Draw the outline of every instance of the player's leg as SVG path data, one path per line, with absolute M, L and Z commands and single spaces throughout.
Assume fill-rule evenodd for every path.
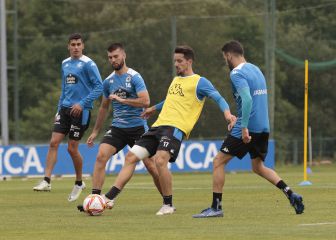
M 83 114 L 79 117 L 70 116 L 71 120 L 70 130 L 69 131 L 68 152 L 72 159 L 75 171 L 76 177 L 75 184 L 70 194 L 69 193 L 68 201 L 73 201 L 77 200 L 81 193 L 86 187 L 85 183 L 82 180 L 82 175 L 83 159 L 79 151 L 79 145 L 80 141 L 83 136 L 89 125 L 90 119 L 90 114 L 88 111 L 87 114 Z M 85 126 L 83 124 L 83 116 L 87 117 Z
M 83 159 L 80 153 L 78 148 L 79 144 L 79 141 L 70 139 L 68 142 L 68 152 L 70 155 L 72 159 L 75 171 L 76 177 L 76 181 L 82 181 L 82 171 Z
M 160 183 L 162 191 L 163 196 L 167 196 L 172 195 L 172 178 L 170 172 L 168 168 L 168 163 L 171 156 L 170 155 L 167 151 L 159 150 L 154 157 L 156 166 L 158 171 Z M 172 205 L 172 203 L 168 203 L 171 205 Z
M 80 153 L 78 148 L 79 144 L 79 141 L 71 139 L 68 142 L 68 151 L 72 159 L 75 171 L 76 177 L 75 185 L 74 186 L 70 194 L 69 193 L 68 201 L 73 201 L 77 200 L 81 193 L 86 187 L 84 182 L 82 180 L 82 171 L 83 159 Z
M 45 177 L 51 178 L 52 172 L 55 165 L 57 161 L 57 155 L 59 146 L 63 139 L 64 139 L 65 135 L 61 133 L 55 132 L 53 132 L 52 135 L 49 145 L 49 147 L 47 155 L 45 173 Z
M 146 168 L 151 175 L 153 179 L 153 181 L 160 194 L 162 195 L 162 192 L 159 178 L 159 174 L 156 166 L 155 163 L 154 157 L 150 158 L 147 158 L 143 159 L 143 162 Z
M 257 158 L 252 159 L 252 168 L 253 172 L 264 178 L 273 184 L 276 185 L 281 179 L 278 175 L 274 170 L 269 168 L 264 165 L 263 160 L 259 157 L 255 157 Z
M 207 208 L 203 210 L 199 214 L 193 215 L 193 218 L 200 218 L 219 217 L 223 217 L 224 214 L 222 208 L 222 193 L 225 182 L 225 167 L 234 156 L 241 158 L 247 153 L 248 149 L 248 145 L 243 143 L 242 139 L 228 135 L 221 147 L 219 152 L 215 157 L 213 163 L 213 195 L 211 207 Z
M 142 159 L 145 166 L 148 171 L 151 175 L 153 179 L 153 181 L 156 187 L 160 193 L 162 195 L 158 172 L 154 161 L 154 158 L 144 158 L 146 159 Z M 140 139 L 142 135 L 146 132 L 145 130 L 145 126 L 140 126 L 138 127 L 130 128 L 126 130 L 127 132 L 127 144 L 131 147 L 133 147 L 134 143 Z
M 254 140 L 251 144 L 250 155 L 252 159 L 252 168 L 255 173 L 264 178 L 283 191 L 283 192 L 289 200 L 291 205 L 294 207 L 296 213 L 299 214 L 303 213 L 304 209 L 303 198 L 298 194 L 293 192 L 290 188 L 280 177 L 274 170 L 264 165 L 264 159 L 266 158 L 268 146 L 268 133 L 252 134 L 251 135 Z
M 100 194 L 105 178 L 105 171 L 106 165 L 108 161 L 111 157 L 113 155 L 117 152 L 117 149 L 113 146 L 109 144 L 105 143 L 101 143 L 103 144 L 100 144 L 94 167 L 92 183 L 92 193 L 95 194 Z
M 127 183 L 131 178 L 135 170 L 136 165 L 140 160 L 145 159 L 155 154 L 158 145 L 158 141 L 155 136 L 156 132 L 156 128 L 152 129 L 152 127 L 148 132 L 141 136 L 141 137 L 134 145 L 127 154 L 126 156 L 124 165 L 118 175 L 113 185 L 109 191 L 104 196 L 107 203 L 107 208 L 112 208 L 114 204 L 115 199 Z
M 299 214 L 303 213 L 304 209 L 304 206 L 302 197 L 298 194 L 293 192 L 289 186 L 284 182 L 274 170 L 269 168 L 264 165 L 263 160 L 259 157 L 255 157 L 257 158 L 252 159 L 252 168 L 254 172 L 267 180 L 280 189 L 286 196 L 289 199 L 290 203 L 294 208 L 296 213 Z
M 52 134 L 47 155 L 46 161 L 45 176 L 43 180 L 36 186 L 32 189 L 35 191 L 50 191 L 51 189 L 51 177 L 53 169 L 57 161 L 57 154 L 59 146 L 62 141 L 69 131 L 71 120 L 68 113 L 66 108 L 61 108 L 59 112 L 56 115 L 54 121 L 54 125 Z
M 172 184 L 172 175 L 168 167 L 168 162 L 173 163 L 175 162 L 178 156 L 184 133 L 177 128 L 172 127 L 168 126 L 161 126 L 158 128 L 158 132 L 157 139 L 160 139 L 157 149 L 156 153 L 154 157 L 156 166 L 158 170 L 159 175 L 159 179 L 162 193 L 163 201 L 163 205 L 156 215 L 163 215 L 170 214 L 174 213 L 175 209 L 173 205 Z
M 132 147 L 132 148 L 127 154 L 125 160 L 125 162 L 114 183 L 110 190 L 104 195 L 107 205 L 106 207 L 110 209 L 113 208 L 115 199 L 122 190 L 124 187 L 126 185 L 133 175 L 136 165 L 140 160 L 139 156 L 138 155 L 142 157 L 140 158 L 145 158 L 149 156 L 149 155 L 148 151 L 144 148 L 137 145 L 136 145 Z
M 198 218 L 219 217 L 223 217 L 224 214 L 222 208 L 222 193 L 225 182 L 225 167 L 229 162 L 232 158 L 233 156 L 224 153 L 220 151 L 221 152 L 218 152 L 213 161 L 213 195 L 211 207 L 205 209 L 201 211 L 201 213 L 193 215 L 193 218 Z
M 222 151 L 218 152 L 214 159 L 213 164 L 213 197 L 212 208 L 217 210 L 221 210 L 222 208 L 221 204 L 222 200 L 222 193 L 225 182 L 225 167 L 233 157 L 232 155 L 226 154 L 225 155 Z
M 36 186 L 32 189 L 35 191 L 50 191 L 51 189 L 51 177 L 53 169 L 57 161 L 57 154 L 59 145 L 62 141 L 64 139 L 65 135 L 61 133 L 53 132 L 52 135 L 50 142 L 46 160 L 45 175 L 44 179 Z
M 101 141 L 95 163 L 92 182 L 92 194 L 101 194 L 101 190 L 104 183 L 105 177 L 105 171 L 106 165 L 111 156 L 117 153 L 127 145 L 127 132 L 123 129 L 111 126 L 105 134 Z
M 157 150 L 155 157 L 154 155 L 155 162 L 159 175 L 159 179 L 162 193 L 163 201 L 163 205 L 160 210 L 155 214 L 158 215 L 163 215 L 170 214 L 174 213 L 175 210 L 173 206 L 172 199 L 172 176 L 170 171 L 168 168 L 168 163 L 171 157 L 170 153 L 164 150 Z

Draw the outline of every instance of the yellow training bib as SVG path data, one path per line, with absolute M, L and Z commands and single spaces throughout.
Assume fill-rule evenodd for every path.
M 200 79 L 200 76 L 196 74 L 190 76 L 184 77 L 175 77 L 172 82 L 170 86 L 162 109 L 156 122 L 152 125 L 153 127 L 162 126 L 172 126 L 177 128 L 184 132 L 187 138 L 189 137 L 190 133 L 198 119 L 204 106 L 205 98 L 200 101 L 197 97 L 196 89 L 198 83 Z

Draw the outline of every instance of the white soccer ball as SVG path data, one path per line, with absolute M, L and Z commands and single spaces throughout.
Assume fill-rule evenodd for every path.
M 84 199 L 83 206 L 85 212 L 92 216 L 97 216 L 102 214 L 106 207 L 106 203 L 104 199 L 101 195 L 95 194 L 90 194 Z

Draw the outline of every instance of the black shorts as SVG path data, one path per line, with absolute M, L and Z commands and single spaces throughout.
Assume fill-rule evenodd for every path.
M 157 127 L 150 127 L 149 131 L 142 135 L 140 139 L 136 141 L 135 145 L 141 146 L 147 149 L 147 150 L 150 154 L 150 158 L 151 157 L 155 155 L 157 150 L 161 150 L 169 152 L 171 156 L 169 162 L 175 162 L 179 152 L 182 140 L 177 139 L 174 135 L 175 127 L 167 126 L 161 126 Z
M 221 147 L 220 151 L 226 154 L 231 154 L 229 155 L 235 156 L 241 159 L 248 153 L 250 154 L 251 159 L 253 159 L 259 157 L 264 161 L 266 157 L 268 149 L 268 145 L 269 133 L 264 132 L 262 133 L 250 133 L 251 138 L 251 142 L 246 144 L 242 141 L 242 139 L 231 136 L 233 135 L 228 135 L 226 139 L 224 141 Z
M 141 135 L 145 133 L 145 129 L 144 126 L 133 127 L 129 128 L 120 128 L 112 126 L 111 126 L 107 132 L 105 134 L 101 142 L 101 143 L 105 143 L 115 147 L 117 151 L 118 152 L 123 149 L 127 144 L 131 147 L 133 146 L 135 142 L 139 139 Z
M 89 116 L 86 125 L 82 125 L 82 114 L 78 117 L 71 116 L 70 114 L 71 108 L 68 108 L 62 107 L 56 115 L 54 125 L 53 132 L 56 132 L 61 133 L 66 135 L 69 134 L 69 139 L 75 140 L 78 141 L 83 137 L 84 133 L 87 129 L 89 127 L 90 119 L 90 113 L 89 111 Z

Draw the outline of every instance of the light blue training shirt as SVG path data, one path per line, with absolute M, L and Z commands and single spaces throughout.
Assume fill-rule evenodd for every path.
M 237 107 L 238 114 L 236 123 L 232 130 L 231 135 L 238 138 L 241 138 L 241 128 L 246 127 L 248 128 L 249 132 L 257 133 L 270 132 L 268 112 L 267 87 L 265 78 L 260 69 L 256 66 L 250 63 L 242 63 L 231 71 L 230 76 L 233 92 Z
M 133 99 L 138 98 L 138 93 L 143 91 L 147 91 L 147 89 L 144 81 L 140 74 L 134 70 L 129 67 L 127 72 L 121 75 L 114 72 L 109 75 L 103 82 L 103 93 L 106 98 L 108 98 L 110 94 L 115 94 L 124 99 L 128 98 Z M 146 120 L 142 119 L 140 116 L 144 109 L 143 108 L 135 107 L 129 105 L 123 104 L 119 102 L 114 100 L 112 103 L 113 113 L 112 126 L 120 128 L 128 128 L 140 126 L 144 126 L 146 131 L 148 128 Z
M 58 105 L 58 112 L 61 107 L 71 107 L 75 104 L 80 104 L 82 108 L 83 112 L 83 119 L 82 123 L 86 124 L 89 114 L 89 109 L 92 109 L 94 100 L 101 96 L 103 89 L 101 76 L 95 62 L 88 57 L 83 54 L 79 59 L 69 57 L 62 62 L 61 70 L 62 84 L 62 90 Z

